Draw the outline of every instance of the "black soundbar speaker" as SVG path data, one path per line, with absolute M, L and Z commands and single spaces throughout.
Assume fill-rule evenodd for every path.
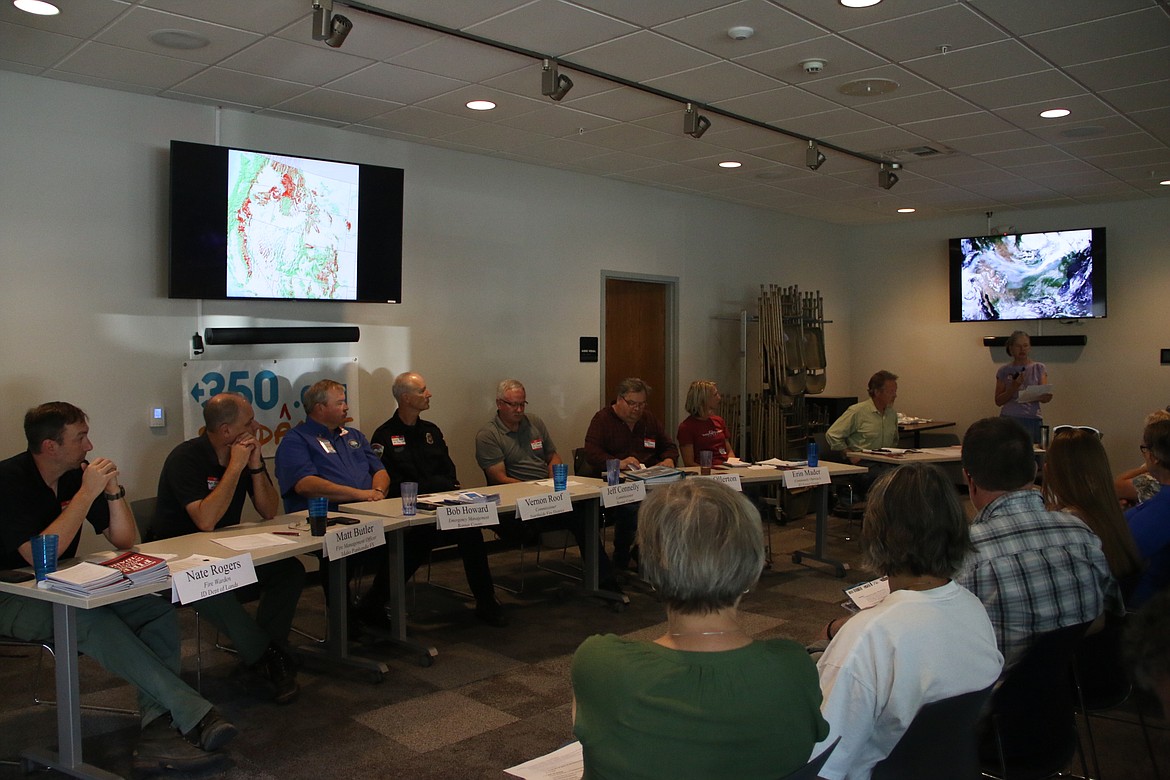
M 204 340 L 207 345 L 232 345 L 294 343 L 330 343 L 357 342 L 360 338 L 360 329 L 355 326 L 342 326 L 340 327 L 226 327 L 206 328 L 204 332 Z

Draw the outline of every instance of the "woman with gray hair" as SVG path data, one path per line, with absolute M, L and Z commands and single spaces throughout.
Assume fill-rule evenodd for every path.
M 908 464 L 883 474 L 870 490 L 863 526 L 863 547 L 867 568 L 887 577 L 890 593 L 882 602 L 846 620 L 834 634 L 835 620 L 828 627 L 830 643 L 817 664 L 824 698 L 822 712 L 841 741 L 819 774 L 827 780 L 870 778 L 872 768 L 892 751 L 922 705 L 989 687 L 998 679 L 1003 663 L 988 615 L 979 599 L 951 579 L 971 547 L 967 523 L 954 488 L 940 470 L 926 464 Z
M 666 630 L 654 641 L 627 639 L 610 634 L 590 637 L 578 649 L 573 660 L 574 732 L 583 745 L 585 778 L 781 778 L 806 764 L 814 745 L 829 733 L 821 712 L 815 665 L 798 643 L 777 639 L 754 641 L 736 620 L 739 601 L 758 580 L 765 560 L 760 514 L 744 496 L 715 481 L 692 479 L 654 489 L 640 509 L 637 535 L 641 550 L 640 573 L 666 605 Z

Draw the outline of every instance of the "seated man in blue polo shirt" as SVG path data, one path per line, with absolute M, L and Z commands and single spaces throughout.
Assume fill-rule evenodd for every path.
M 281 487 L 286 513 L 307 509 L 309 497 L 326 497 L 334 509 L 338 504 L 380 500 L 386 497 L 390 479 L 380 460 L 363 434 L 355 428 L 348 428 L 343 425 L 349 419 L 345 386 L 335 381 L 326 379 L 313 384 L 302 396 L 307 418 L 304 423 L 290 429 L 281 440 L 276 453 L 276 476 Z M 370 589 L 362 598 L 354 617 L 368 628 L 389 630 L 389 622 L 385 609 L 389 594 L 389 565 L 385 548 L 375 548 L 350 559 L 375 568 L 376 574 Z M 328 560 L 322 558 L 322 573 L 327 572 Z M 328 594 L 327 579 L 321 583 Z

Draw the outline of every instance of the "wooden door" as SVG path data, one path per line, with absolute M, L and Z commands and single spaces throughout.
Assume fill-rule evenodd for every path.
M 634 376 L 639 377 L 652 387 L 648 407 L 673 438 L 675 414 L 667 414 L 667 404 L 675 397 L 668 384 L 668 320 L 669 304 L 667 283 L 613 278 L 605 278 L 604 371 L 604 397 L 606 403 L 612 403 L 614 389 L 623 378 Z

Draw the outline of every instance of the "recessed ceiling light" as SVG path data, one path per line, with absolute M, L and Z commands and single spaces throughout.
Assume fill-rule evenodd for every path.
M 1170 178 L 1169 178 L 1159 182 L 1160 185 L 1166 186 L 1170 186 Z
M 898 82 L 883 78 L 867 78 L 845 83 L 839 86 L 838 91 L 844 95 L 864 97 L 887 94 L 899 88 Z
M 59 14 L 59 9 L 51 3 L 40 0 L 13 0 L 13 4 L 17 9 L 31 14 L 49 16 Z
M 1071 112 L 1070 110 L 1062 108 L 1058 108 L 1056 109 L 1051 109 L 1040 112 L 1039 116 L 1043 118 L 1050 119 L 1060 118 L 1068 116 Z
M 897 213 L 907 214 L 916 212 L 916 209 L 914 208 L 905 207 L 897 209 Z
M 496 103 L 486 100 L 473 100 L 466 103 L 466 107 L 472 110 L 479 111 L 486 111 L 496 108 Z
M 882 0 L 839 0 L 840 4 L 849 8 L 860 8 L 869 7 L 878 4 Z
M 723 168 L 732 169 L 741 167 L 742 163 L 735 161 L 723 161 L 718 163 L 719 167 Z
M 161 29 L 153 32 L 149 35 L 149 39 L 157 45 L 162 47 L 183 50 L 191 50 L 205 47 L 210 44 L 210 40 L 204 36 L 188 31 L 176 29 Z

